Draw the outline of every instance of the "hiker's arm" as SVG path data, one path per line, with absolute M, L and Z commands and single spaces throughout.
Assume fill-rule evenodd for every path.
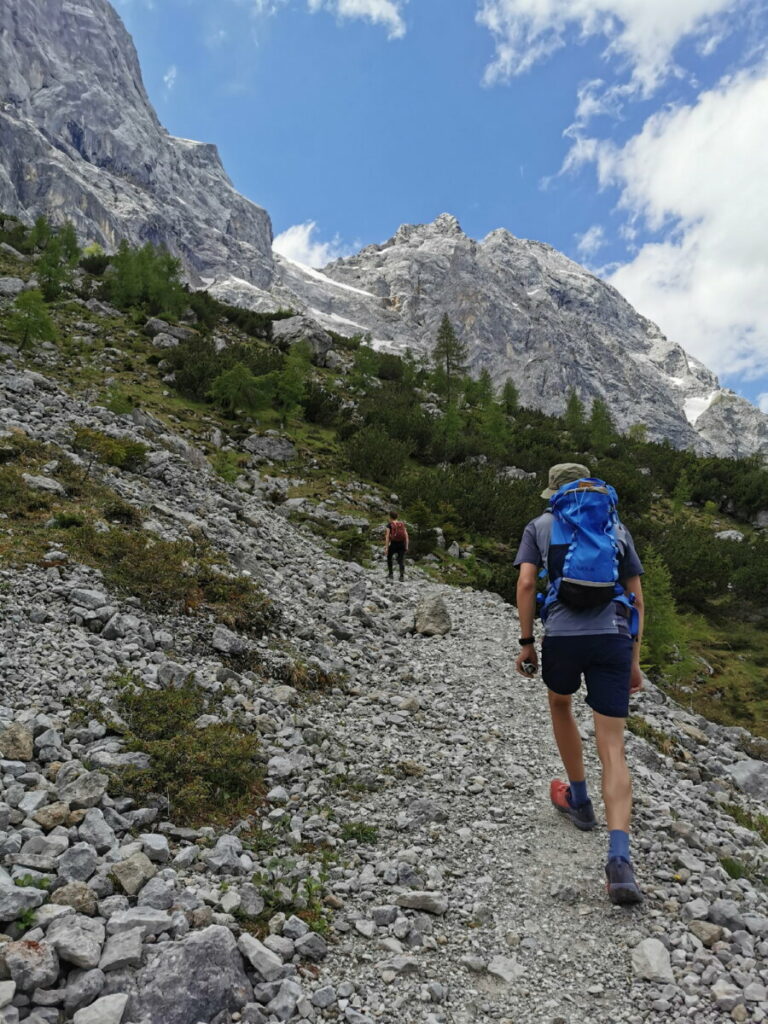
M 388 526 L 385 531 L 384 540 L 384 545 L 385 549 L 388 548 L 389 544 L 390 530 Z
M 405 551 L 408 552 L 410 543 L 409 535 L 407 529 L 407 527 L 404 527 L 405 535 Z
M 634 576 L 625 581 L 625 591 L 627 595 L 634 594 L 635 598 L 634 603 L 638 613 L 638 629 L 636 641 L 633 646 L 633 658 L 631 674 L 630 692 L 635 693 L 642 689 L 642 674 L 640 664 L 640 656 L 644 622 L 644 603 L 641 576 Z
M 520 637 L 533 637 L 536 601 L 536 586 L 538 567 L 532 563 L 522 562 L 519 567 L 519 574 L 516 593 L 516 598 L 520 630 Z M 528 662 L 538 666 L 538 657 L 535 645 L 531 644 L 521 648 L 516 660 L 516 667 L 518 672 L 524 675 L 522 667 L 523 662 Z

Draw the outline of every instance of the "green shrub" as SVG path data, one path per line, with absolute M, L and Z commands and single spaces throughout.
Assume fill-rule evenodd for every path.
M 110 258 L 106 253 L 97 253 L 85 254 L 80 258 L 79 265 L 85 272 L 97 277 L 102 277 L 110 263 Z
M 86 453 L 107 465 L 124 470 L 137 470 L 144 464 L 148 448 L 143 444 L 127 438 L 115 438 L 100 431 L 83 427 L 76 430 L 74 441 L 74 446 L 76 450 Z
M 101 288 L 103 298 L 124 311 L 135 308 L 152 315 L 164 314 L 174 318 L 180 316 L 187 304 L 188 298 L 180 279 L 180 261 L 163 248 L 156 247 L 149 243 L 138 249 L 132 248 L 124 240 L 110 260 L 109 271 L 105 274 Z
M 353 471 L 363 476 L 381 483 L 395 484 L 399 478 L 410 453 L 411 447 L 407 442 L 394 440 L 383 428 L 376 426 L 368 426 L 361 429 L 346 442 L 345 449 L 348 462 Z
M 129 415 L 133 410 L 134 404 L 126 394 L 118 389 L 114 388 L 107 394 L 104 404 L 106 408 L 117 415 Z
M 110 522 L 115 522 L 130 526 L 140 526 L 142 521 L 142 516 L 139 510 L 133 506 L 119 499 L 107 501 L 102 508 L 102 513 L 105 519 Z
M 14 466 L 0 465 L 0 512 L 13 519 L 22 518 L 32 513 L 51 508 L 54 500 L 53 495 L 48 492 L 36 490 L 28 486 L 22 479 L 22 470 Z
M 353 526 L 339 529 L 335 531 L 336 543 L 336 551 L 339 557 L 346 561 L 363 564 L 369 553 L 370 542 L 367 528 L 363 530 Z
M 128 726 L 125 738 L 126 749 L 145 752 L 151 757 L 148 771 L 129 769 L 120 773 L 121 789 L 144 806 L 149 794 L 160 794 L 169 800 L 171 818 L 176 824 L 192 826 L 238 820 L 254 812 L 263 801 L 262 771 L 259 740 L 255 734 L 244 732 L 233 723 L 220 723 L 199 730 L 195 725 L 197 719 L 212 708 L 201 690 L 189 680 L 177 689 L 154 690 L 137 681 L 123 686 L 117 701 L 117 709 Z
M 643 637 L 643 655 L 649 669 L 658 672 L 663 671 L 669 662 L 676 648 L 680 654 L 684 646 L 683 632 L 678 621 L 673 592 L 671 575 L 665 562 L 651 546 L 644 551 L 643 564 L 645 572 L 642 582 L 645 607 L 645 613 Z
M 305 419 L 309 422 L 326 426 L 330 426 L 336 423 L 342 404 L 341 397 L 314 380 L 308 380 L 305 385 L 302 403 Z
M 200 562 L 196 577 L 196 583 L 203 605 L 214 613 L 215 618 L 231 629 L 257 637 L 263 636 L 277 623 L 279 616 L 278 611 L 270 599 L 248 579 L 242 576 L 232 577 L 216 570 L 210 560 L 205 559 Z
M 185 542 L 160 540 L 148 534 L 114 529 L 101 533 L 88 526 L 72 532 L 81 557 L 102 570 L 108 583 L 123 592 L 139 598 L 146 606 L 160 610 L 180 610 L 191 600 L 196 589 L 194 556 L 192 546 Z
M 43 295 L 39 290 L 31 289 L 20 293 L 16 299 L 7 320 L 7 326 L 10 334 L 21 350 L 28 350 L 35 342 L 54 341 L 57 335 L 56 328 L 47 311 Z
M 85 519 L 83 515 L 79 513 L 67 512 L 59 512 L 54 519 L 54 524 L 57 529 L 71 529 L 77 527 L 81 527 L 85 524 Z

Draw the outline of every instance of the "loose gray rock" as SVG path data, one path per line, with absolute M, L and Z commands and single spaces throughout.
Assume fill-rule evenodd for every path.
M 417 607 L 414 620 L 414 631 L 426 636 L 442 636 L 450 633 L 452 626 L 450 614 L 443 598 L 438 594 L 433 594 L 423 599 Z
M 636 975 L 647 981 L 670 982 L 674 980 L 669 953 L 665 946 L 656 938 L 648 938 L 641 941 L 632 951 L 632 966 Z
M 726 772 L 737 786 L 746 793 L 768 803 L 768 763 L 760 760 L 747 759 L 726 767 Z
M 147 964 L 136 974 L 136 994 L 131 997 L 127 1014 L 127 1019 L 161 1021 L 165 1024 L 188 1024 L 202 1020 L 209 1021 L 223 1011 L 231 1012 L 242 1008 L 252 997 L 252 988 L 245 974 L 234 937 L 228 929 L 220 926 L 211 926 L 200 931 L 192 933 L 180 942 L 163 944 L 148 954 Z
M 115 994 L 102 997 L 91 1005 L 76 1012 L 73 1018 L 73 1024 L 121 1024 L 129 998 L 126 994 Z
M 39 988 L 44 989 L 53 985 L 59 976 L 59 960 L 54 948 L 47 942 L 22 941 L 7 943 L 3 948 L 3 956 L 11 977 L 20 992 L 27 993 Z

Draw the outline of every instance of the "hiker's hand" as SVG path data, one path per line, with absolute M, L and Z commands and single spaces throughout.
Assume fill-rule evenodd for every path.
M 524 671 L 523 664 L 526 663 L 533 665 L 538 671 L 538 654 L 535 645 L 529 645 L 522 648 L 518 655 L 515 663 L 517 672 L 522 675 L 528 678 L 528 674 Z
M 643 688 L 643 681 L 642 672 L 639 664 L 633 662 L 631 669 L 630 680 L 630 694 L 634 694 L 640 692 Z

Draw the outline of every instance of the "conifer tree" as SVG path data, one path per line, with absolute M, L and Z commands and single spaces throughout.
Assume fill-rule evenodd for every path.
M 457 337 L 448 315 L 444 313 L 438 332 L 432 355 L 435 366 L 438 386 L 446 396 L 446 401 L 449 406 L 454 396 L 456 380 L 466 373 L 466 363 L 468 356 L 468 350 L 466 344 Z
M 22 351 L 29 348 L 37 341 L 53 341 L 56 337 L 56 329 L 48 313 L 42 294 L 39 290 L 28 290 L 19 294 L 15 301 L 7 321 L 10 333 Z
M 292 346 L 286 358 L 283 370 L 276 375 L 275 397 L 276 401 L 276 406 L 281 416 L 281 423 L 284 427 L 286 421 L 300 405 L 311 364 L 311 350 L 305 341 Z
M 47 302 L 53 301 L 59 297 L 63 286 L 71 276 L 65 259 L 60 235 L 53 235 L 49 238 L 44 250 L 37 263 L 37 276 L 43 296 Z
M 683 639 L 673 595 L 671 573 L 663 558 L 653 547 L 649 546 L 644 553 L 643 562 L 645 573 L 643 579 L 643 592 L 646 611 L 643 639 L 643 649 L 645 661 L 650 669 L 661 672 L 666 667 L 676 647 L 679 658 L 682 653 Z
M 487 456 L 495 461 L 502 461 L 507 452 L 509 443 L 509 427 L 505 413 L 501 405 L 495 401 L 490 401 L 481 409 L 480 416 L 479 430 L 483 451 Z
M 589 420 L 587 426 L 590 445 L 597 454 L 604 454 L 616 437 L 616 429 L 605 401 L 597 397 L 593 402 Z
M 41 250 L 45 249 L 52 234 L 52 229 L 50 224 L 46 217 L 41 215 L 37 217 L 31 230 L 28 239 L 29 243 L 33 249 Z
M 575 390 L 571 390 L 569 394 L 564 419 L 566 429 L 575 437 L 579 434 L 585 423 L 585 414 L 584 405 Z
M 239 409 L 249 413 L 255 412 L 270 405 L 275 388 L 275 380 L 272 374 L 257 377 L 242 363 L 238 363 L 216 377 L 211 386 L 210 395 L 214 402 L 227 412 L 234 413 Z
M 691 500 L 692 494 L 692 487 L 686 470 L 683 470 L 678 477 L 672 496 L 672 507 L 675 514 L 679 515 L 684 505 Z
M 63 260 L 72 268 L 76 265 L 80 257 L 81 252 L 74 226 L 71 221 L 66 221 L 58 233 Z
M 506 415 L 511 416 L 515 415 L 519 408 L 519 397 L 517 389 L 511 377 L 504 382 L 501 394 L 501 405 Z

